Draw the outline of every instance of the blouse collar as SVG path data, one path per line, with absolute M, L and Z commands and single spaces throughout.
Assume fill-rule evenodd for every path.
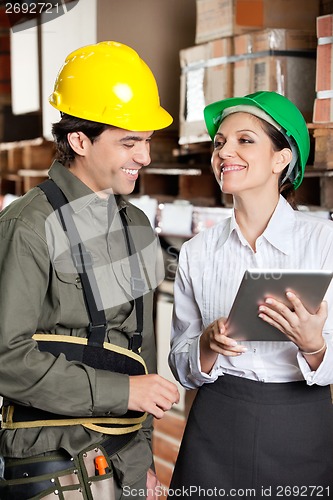
M 273 246 L 277 249 L 286 254 L 290 254 L 292 247 L 292 233 L 295 220 L 295 214 L 293 209 L 283 196 L 280 195 L 278 203 L 272 215 L 266 228 L 257 241 L 261 238 L 265 239 Z M 248 244 L 237 223 L 234 209 L 231 216 L 229 226 L 229 230 L 223 243 L 230 237 L 232 233 L 236 233 L 240 241 L 244 246 Z

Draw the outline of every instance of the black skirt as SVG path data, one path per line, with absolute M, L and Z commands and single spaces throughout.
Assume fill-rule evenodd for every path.
M 199 390 L 191 409 L 169 490 L 169 497 L 211 498 L 229 497 L 240 498 L 297 498 L 301 497 L 324 498 L 333 497 L 333 410 L 330 387 L 308 386 L 305 382 L 277 383 L 264 383 L 224 374 L 211 384 L 205 384 Z

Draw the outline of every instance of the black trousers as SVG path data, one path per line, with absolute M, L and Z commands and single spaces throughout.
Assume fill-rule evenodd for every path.
M 188 496 L 193 499 L 230 497 L 239 498 L 266 498 L 333 497 L 333 408 L 329 386 L 307 386 L 305 382 L 277 383 L 263 383 L 224 374 L 215 383 L 203 385 L 199 390 L 189 416 L 170 487 L 169 498 L 179 494 L 184 498 Z

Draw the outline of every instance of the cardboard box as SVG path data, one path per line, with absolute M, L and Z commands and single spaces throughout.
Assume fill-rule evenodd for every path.
M 312 31 L 307 30 L 287 29 L 267 29 L 263 30 L 257 31 L 251 33 L 252 44 L 252 50 L 254 53 L 264 51 L 293 51 L 295 50 L 300 51 L 315 51 L 317 46 L 316 34 Z
M 316 28 L 317 38 L 333 36 L 333 14 L 331 14 L 327 15 L 319 16 L 316 21 Z
M 252 59 L 254 54 L 261 52 L 267 52 L 267 55 L 275 55 L 275 51 L 291 51 L 312 52 L 312 56 L 314 57 L 317 46 L 317 39 L 315 33 L 312 31 L 304 30 L 272 29 L 266 28 L 268 29 L 248 33 L 240 35 L 234 37 L 234 45 L 235 55 L 242 56 L 242 59 L 236 57 L 235 62 L 248 58 L 248 59 Z M 253 54 L 250 56 L 246 56 L 249 54 Z
M 317 35 L 318 39 L 317 54 L 316 77 L 316 97 L 314 105 L 313 120 L 314 123 L 320 123 L 333 122 L 333 108 L 332 104 L 333 98 L 333 15 L 325 15 L 317 18 Z
M 252 32 L 240 35 L 234 37 L 234 45 L 235 55 L 251 54 L 266 51 L 288 51 L 295 50 L 304 52 L 315 51 L 317 47 L 317 39 L 316 34 L 312 31 L 307 30 L 285 29 L 272 29 L 268 28 L 266 29 Z
M 316 19 L 320 13 L 318 0 L 196 0 L 197 18 L 195 43 L 201 43 L 222 37 L 232 36 L 248 32 L 252 30 L 259 30 L 267 27 L 272 28 L 302 29 L 315 31 L 316 27 Z
M 307 122 L 312 120 L 315 92 L 314 88 L 315 84 L 315 74 L 316 68 L 315 59 L 311 59 L 306 57 L 282 56 L 268 56 L 255 58 L 247 61 L 242 61 L 235 63 L 234 74 L 234 95 L 244 95 L 265 89 L 265 90 L 274 91 L 286 96 L 298 107 L 303 114 Z M 305 78 L 301 78 L 300 75 L 305 75 Z
M 322 99 L 316 98 L 314 103 L 313 122 L 316 123 L 333 123 L 333 97 L 331 98 Z
M 263 89 L 277 92 L 291 99 L 299 108 L 307 121 L 311 121 L 315 96 L 315 80 L 316 64 L 315 60 L 317 39 L 312 31 L 279 29 L 266 29 L 234 37 L 235 52 L 236 54 L 234 66 L 234 83 L 233 92 L 234 96 L 249 94 Z
M 180 95 L 180 117 L 179 144 L 186 144 L 210 140 L 204 123 L 203 112 L 204 107 L 212 102 L 232 96 L 233 83 L 232 80 L 232 64 L 230 60 L 233 50 L 232 38 L 224 38 L 203 44 L 194 46 L 180 51 L 180 61 L 182 72 L 181 76 Z
M 277 92 L 291 99 L 299 108 L 307 121 L 312 121 L 315 96 L 316 52 L 317 40 L 314 32 L 307 30 L 265 29 L 240 35 L 232 38 L 228 37 L 197 45 L 181 51 L 180 56 L 182 70 L 181 83 L 180 122 L 179 144 L 185 144 L 209 140 L 203 118 L 203 108 L 212 102 L 229 97 L 249 94 L 263 89 Z
M 323 91 L 333 90 L 333 15 L 328 15 L 326 16 L 322 16 L 317 19 L 317 35 L 318 39 L 317 54 L 316 89 L 316 92 Z
M 253 53 L 253 39 L 251 31 L 250 33 L 247 33 L 240 35 L 234 37 L 234 51 L 235 55 L 238 55 L 249 54 Z

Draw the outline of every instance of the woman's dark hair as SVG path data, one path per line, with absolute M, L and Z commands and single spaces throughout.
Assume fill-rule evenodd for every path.
M 52 132 L 55 142 L 56 149 L 55 158 L 65 166 L 66 166 L 72 161 L 73 161 L 76 155 L 75 151 L 71 147 L 67 138 L 68 133 L 78 131 L 83 132 L 90 140 L 93 143 L 98 136 L 108 128 L 113 128 L 112 126 L 96 122 L 75 117 L 66 114 L 62 114 L 60 121 L 52 125 Z
M 290 145 L 284 135 L 272 125 L 264 120 L 260 120 L 261 123 L 264 130 L 270 138 L 272 142 L 274 151 L 280 151 L 285 148 L 291 149 Z M 296 211 L 297 207 L 295 196 L 295 190 L 293 185 L 288 178 L 282 185 L 282 180 L 283 180 L 288 169 L 288 165 L 280 175 L 279 184 L 280 193 Z

